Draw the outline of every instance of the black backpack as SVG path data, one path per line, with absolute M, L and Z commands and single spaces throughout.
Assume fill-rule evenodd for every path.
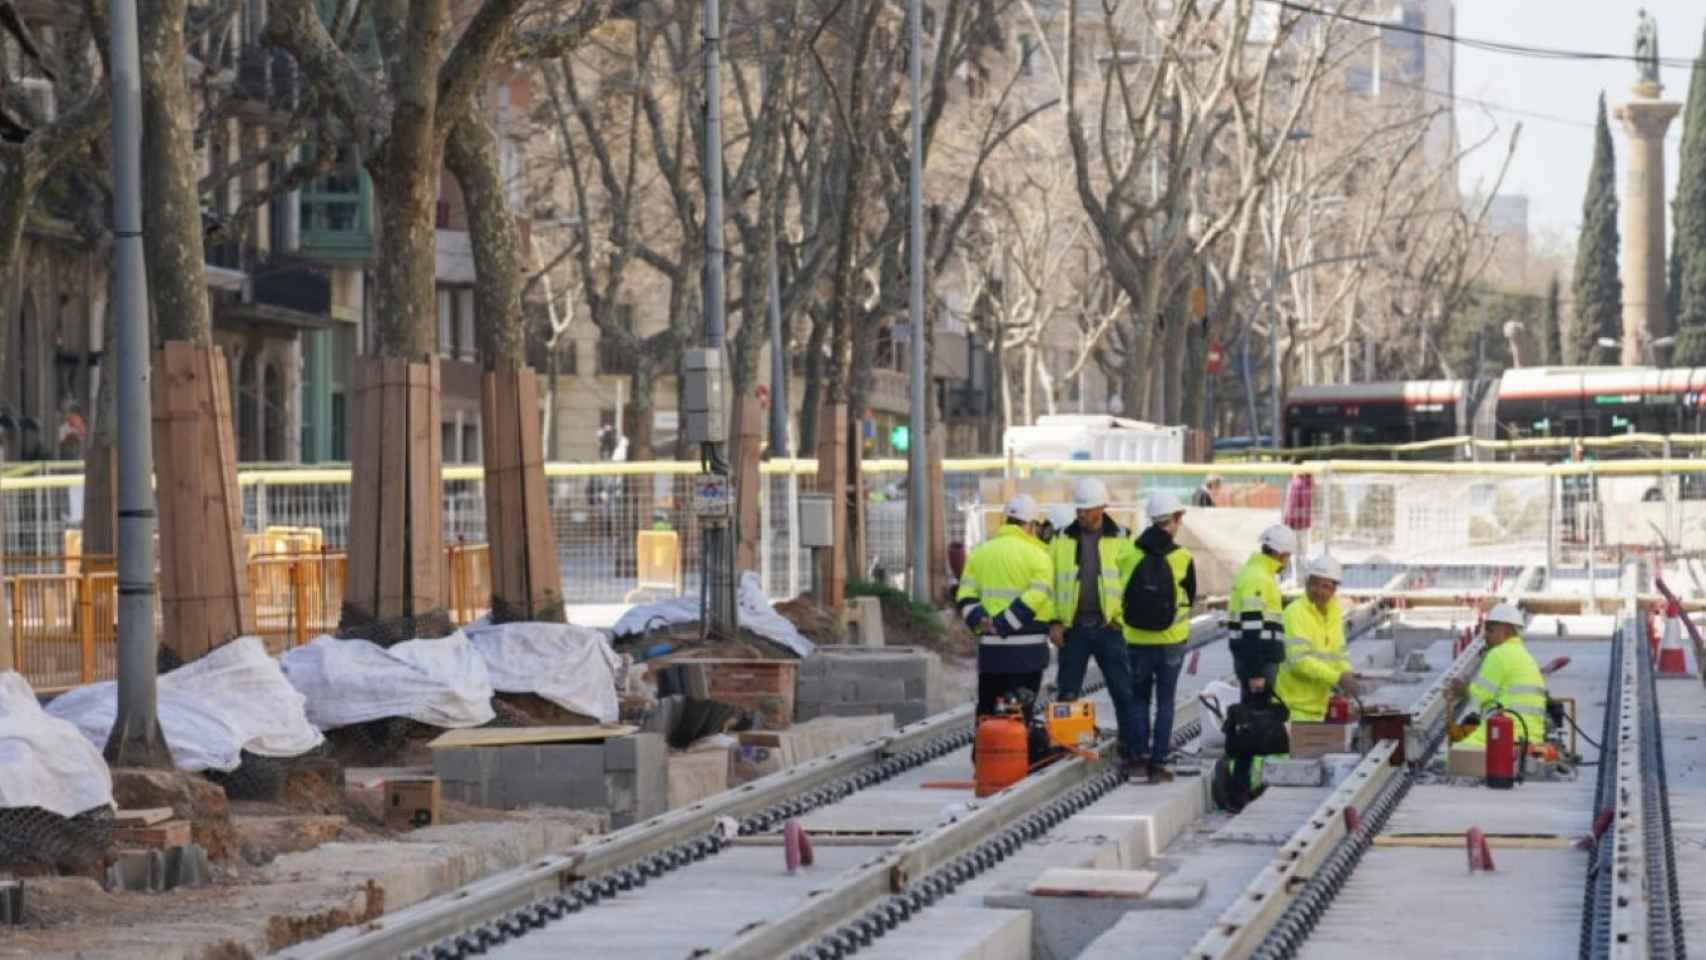
M 1244 700 L 1228 709 L 1222 729 L 1226 737 L 1225 750 L 1227 757 L 1237 758 L 1288 754 L 1290 750 L 1287 726 L 1289 710 L 1275 695 L 1251 700 Z
M 1122 596 L 1122 613 L 1125 626 L 1148 631 L 1162 631 L 1175 624 L 1178 610 L 1177 589 L 1172 570 L 1164 555 L 1140 547 L 1141 560 L 1128 581 Z

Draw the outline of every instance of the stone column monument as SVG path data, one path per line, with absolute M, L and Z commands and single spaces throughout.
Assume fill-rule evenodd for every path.
M 1638 366 L 1647 361 L 1648 346 L 1664 324 L 1666 272 L 1666 230 L 1664 146 L 1665 131 L 1682 104 L 1660 100 L 1663 89 L 1658 77 L 1658 40 L 1656 24 L 1643 8 L 1639 13 L 1635 41 L 1638 76 L 1632 99 L 1613 110 L 1628 139 L 1625 186 L 1621 203 L 1621 274 L 1623 293 L 1623 333 L 1620 359 L 1623 366 Z

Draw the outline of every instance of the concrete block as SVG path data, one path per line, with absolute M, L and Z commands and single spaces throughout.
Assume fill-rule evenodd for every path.
M 669 809 L 676 809 L 697 802 L 727 789 L 730 763 L 728 751 L 698 751 L 669 756 L 665 801 Z M 636 790 L 640 786 L 636 780 Z
M 1335 787 L 1343 781 L 1361 762 L 1363 758 L 1360 754 L 1352 753 L 1341 753 L 1337 754 L 1328 754 L 1320 759 L 1326 770 L 1326 784 Z
M 880 648 L 884 646 L 884 640 L 881 601 L 875 597 L 855 597 L 848 600 L 848 618 L 852 627 L 850 637 L 855 645 L 870 648 Z
M 663 736 L 652 734 L 636 734 L 605 741 L 604 767 L 606 771 L 618 771 L 633 770 L 645 767 L 662 767 L 667 755 L 667 747 Z
M 827 700 L 830 694 L 831 687 L 819 677 L 801 678 L 796 685 L 795 698 L 796 710 L 804 703 L 818 703 Z
M 901 679 L 877 678 L 862 678 L 856 681 L 856 694 L 848 702 L 871 703 L 892 703 L 911 699 L 906 695 L 907 682 Z
M 984 907 L 1028 911 L 1032 914 L 1032 957 L 1076 957 L 1130 912 L 1148 910 L 1187 909 L 1195 903 L 1182 903 L 1172 896 L 1162 900 L 1120 898 L 1035 896 L 1025 893 L 1004 892 L 988 894 L 983 901 Z M 1157 917 L 1158 924 L 1170 921 Z
M 540 769 L 540 749 L 537 745 L 493 747 L 498 754 L 498 763 L 497 776 L 503 780 L 530 778 L 536 776 Z
M 927 700 L 929 691 L 927 680 L 923 678 L 910 678 L 903 681 L 903 699 L 922 701 Z
M 563 780 L 600 777 L 605 770 L 607 761 L 607 745 L 594 744 L 547 744 L 536 747 L 536 764 L 532 775 L 545 779 Z M 507 774 L 508 770 L 500 769 L 500 775 Z
M 921 958 L 939 958 L 955 960 L 1032 960 L 1032 917 L 1027 911 L 936 906 L 917 922 L 904 924 L 856 954 L 862 960 L 917 960 Z
M 432 751 L 433 773 L 443 781 L 484 781 L 497 771 L 497 752 L 490 748 L 463 747 L 459 748 L 437 749 Z
M 1319 787 L 1326 783 L 1327 774 L 1325 766 L 1320 759 L 1284 759 L 1270 758 L 1264 762 L 1261 775 L 1263 783 L 1269 786 L 1284 787 Z

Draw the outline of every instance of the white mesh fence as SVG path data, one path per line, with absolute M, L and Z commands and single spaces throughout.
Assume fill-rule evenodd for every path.
M 1309 554 L 1324 549 L 1378 579 L 1380 570 L 1425 567 L 1479 581 L 1491 572 L 1544 564 L 1566 578 L 1572 570 L 1614 569 L 1623 558 L 1658 553 L 1706 561 L 1706 462 L 1677 460 L 1558 465 L 1441 465 L 1334 462 L 1299 469 L 1284 465 L 1142 467 L 1085 463 L 1034 464 L 985 461 L 945 463 L 942 504 L 948 542 L 974 547 L 998 524 L 1005 499 L 1027 492 L 1046 504 L 1067 502 L 1072 480 L 1093 475 L 1108 484 L 1116 520 L 1135 527 L 1145 496 L 1166 489 L 1188 502 L 1210 471 L 1225 473 L 1215 504 L 1255 529 L 1284 517 L 1301 531 Z M 668 578 L 690 593 L 698 589 L 702 568 L 702 532 L 689 503 L 694 464 L 558 464 L 547 467 L 547 496 L 569 604 L 625 603 L 643 583 L 637 537 L 649 531 L 672 534 L 675 566 Z M 243 525 L 251 533 L 273 526 L 318 528 L 328 550 L 347 546 L 349 487 L 347 470 L 245 471 L 241 479 Z M 0 488 L 7 573 L 24 572 L 25 557 L 56 557 L 69 552 L 66 532 L 83 524 L 83 492 L 79 476 L 8 477 Z M 816 472 L 805 462 L 790 472 L 786 464 L 769 464 L 762 478 L 757 566 L 767 594 L 780 599 L 811 589 L 813 570 L 794 523 L 800 498 L 816 491 Z M 865 577 L 878 568 L 899 583 L 908 563 L 907 474 L 885 463 L 864 475 L 866 560 L 850 573 Z M 448 543 L 486 541 L 484 490 L 479 468 L 447 469 L 444 485 L 444 534 Z M 1254 539 L 1237 526 L 1239 543 Z

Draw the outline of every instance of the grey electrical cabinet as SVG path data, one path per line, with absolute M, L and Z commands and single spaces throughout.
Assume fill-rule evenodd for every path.
M 684 408 L 681 413 L 681 427 L 684 439 L 691 444 L 718 443 L 726 441 L 728 417 L 723 382 L 722 356 L 719 350 L 699 348 L 685 351 L 682 368 Z
M 833 503 L 830 495 L 818 494 L 802 494 L 798 501 L 799 543 L 802 548 L 824 548 L 833 546 Z

